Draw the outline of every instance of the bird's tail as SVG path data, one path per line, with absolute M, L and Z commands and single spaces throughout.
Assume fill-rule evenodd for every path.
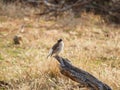
M 50 56 L 52 56 L 52 54 L 48 54 L 47 57 L 48 58 Z
M 48 58 L 48 57 L 51 55 L 47 55 L 47 60 Z
M 51 49 L 50 48 L 49 55 L 48 53 L 47 58 L 50 56 L 52 56 L 52 54 L 53 50 Z

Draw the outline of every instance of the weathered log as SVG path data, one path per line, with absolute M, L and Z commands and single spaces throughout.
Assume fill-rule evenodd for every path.
M 64 75 L 68 77 L 74 81 L 79 83 L 85 86 L 92 88 L 92 90 L 112 90 L 108 85 L 102 82 L 95 77 L 89 73 L 72 65 L 70 61 L 67 59 L 63 58 L 59 56 L 55 56 L 55 58 L 60 64 L 60 72 Z

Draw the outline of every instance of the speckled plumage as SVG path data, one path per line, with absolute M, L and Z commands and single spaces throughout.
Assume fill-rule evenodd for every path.
M 56 44 L 53 44 L 55 45 L 51 48 L 47 57 L 48 59 L 48 57 L 53 55 L 53 54 L 57 55 L 63 50 L 64 44 L 62 40 L 63 39 L 59 39 Z

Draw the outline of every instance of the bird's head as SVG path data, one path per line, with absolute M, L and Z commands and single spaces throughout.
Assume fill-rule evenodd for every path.
M 62 41 L 62 39 L 60 39 L 59 38 L 58 43 Z

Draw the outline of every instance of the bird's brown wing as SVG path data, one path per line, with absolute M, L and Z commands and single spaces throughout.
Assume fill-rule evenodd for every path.
M 58 45 L 59 47 L 59 43 L 56 43 L 52 48 L 53 52 L 52 52 L 51 56 L 55 53 L 56 53 L 59 48 Z

